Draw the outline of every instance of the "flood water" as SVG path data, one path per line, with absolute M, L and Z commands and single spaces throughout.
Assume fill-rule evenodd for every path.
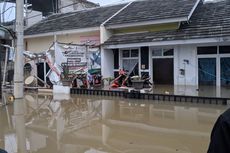
M 206 153 L 212 128 L 218 116 L 228 108 L 226 106 L 214 105 L 198 105 L 187 103 L 171 103 L 155 101 L 146 101 L 122 99 L 112 99 L 107 97 L 75 96 L 70 97 L 62 95 L 51 96 L 49 95 L 26 95 L 24 100 L 15 101 L 14 103 L 0 108 L 0 147 L 6 150 L 10 153 L 81 153 Z

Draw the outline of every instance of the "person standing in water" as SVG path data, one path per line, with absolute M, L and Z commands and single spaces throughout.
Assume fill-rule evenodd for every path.
M 209 146 L 208 151 L 207 153 L 230 153 L 230 109 L 229 109 L 223 113 L 219 116 L 213 128 L 211 135 L 210 142 Z

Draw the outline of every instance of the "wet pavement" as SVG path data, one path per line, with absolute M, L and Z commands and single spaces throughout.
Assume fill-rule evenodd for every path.
M 76 95 L 71 97 L 63 95 L 29 95 L 25 95 L 25 100 L 18 100 L 11 104 L 0 108 L 0 147 L 6 150 L 10 153 L 80 153 L 206 153 L 212 128 L 218 116 L 227 109 L 227 106 L 213 105 L 207 105 L 184 103 L 171 103 L 155 101 L 146 101 L 122 99 L 105 97 L 85 96 Z

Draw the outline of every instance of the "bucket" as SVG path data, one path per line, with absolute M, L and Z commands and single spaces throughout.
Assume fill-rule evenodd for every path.
M 25 83 L 26 86 L 36 86 L 36 80 L 34 76 L 30 76 L 26 78 Z

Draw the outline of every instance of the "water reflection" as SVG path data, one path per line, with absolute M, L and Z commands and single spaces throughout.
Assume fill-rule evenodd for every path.
M 4 148 L 10 153 L 16 152 L 21 153 L 27 152 L 34 153 L 64 153 L 62 152 L 71 153 L 93 153 L 95 152 L 100 153 L 113 152 L 118 153 L 122 152 L 133 153 L 147 152 L 166 153 L 201 153 L 206 152 L 207 146 L 209 142 L 209 138 L 212 127 L 216 119 L 226 108 L 223 106 L 205 105 L 179 104 L 172 103 L 167 104 L 158 102 L 151 102 L 145 101 L 141 102 L 136 100 L 108 99 L 96 97 L 77 96 L 73 97 L 62 95 L 57 95 L 53 96 L 47 95 L 26 95 L 24 100 L 19 101 L 15 101 L 13 105 L 9 105 L 5 107 L 0 107 L 0 148 Z
M 230 97 L 229 93 L 230 89 L 228 86 L 221 86 L 223 87 L 215 86 L 195 86 L 185 85 L 187 86 L 179 85 L 175 86 L 171 85 L 155 85 L 154 90 L 153 88 L 153 93 L 162 94 L 169 94 L 182 95 L 193 96 L 210 97 L 215 97 L 230 98 Z

